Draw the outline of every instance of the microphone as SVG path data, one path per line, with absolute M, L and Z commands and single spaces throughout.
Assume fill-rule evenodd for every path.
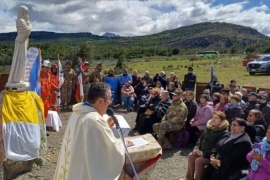
M 132 169 L 136 178 L 136 180 L 140 180 L 139 179 L 138 173 L 137 173 L 134 165 L 129 154 L 127 147 L 125 142 L 123 133 L 120 127 L 117 119 L 114 115 L 114 110 L 110 107 L 109 106 L 106 112 L 106 114 L 112 118 L 115 124 L 118 131 L 120 137 L 121 137 L 123 144 L 124 145 L 126 154 L 131 164 Z
M 117 119 L 114 115 L 114 110 L 110 107 L 109 106 L 106 112 L 106 114 L 112 118 L 115 124 L 117 129 L 120 129 L 120 127 Z

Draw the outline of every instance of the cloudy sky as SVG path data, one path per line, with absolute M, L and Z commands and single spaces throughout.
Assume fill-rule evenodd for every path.
M 270 0 L 22 0 L 0 0 L 0 32 L 7 32 L 16 31 L 15 23 L 17 11 L 20 5 L 26 5 L 29 9 L 29 14 L 34 31 L 74 32 L 90 32 L 94 34 L 101 35 L 106 32 L 110 32 L 125 36 L 130 36 L 150 34 L 183 26 L 204 22 L 227 22 L 251 27 L 266 35 L 270 36 Z

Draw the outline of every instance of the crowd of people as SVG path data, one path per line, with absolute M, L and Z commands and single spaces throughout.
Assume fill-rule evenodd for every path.
M 103 82 L 105 77 L 113 77 L 119 80 L 119 88 L 117 102 L 123 105 L 127 112 L 136 111 L 137 115 L 135 120 L 136 124 L 130 133 L 133 136 L 151 133 L 157 139 L 163 150 L 170 149 L 173 147 L 172 135 L 185 131 L 189 133 L 188 145 L 195 148 L 188 156 L 188 168 L 185 180 L 238 179 L 242 178 L 255 179 L 270 179 L 270 114 L 269 95 L 265 92 L 249 92 L 244 88 L 240 89 L 235 80 L 231 80 L 227 87 L 223 87 L 215 75 L 202 92 L 197 100 L 194 92 L 197 78 L 192 67 L 188 67 L 188 72 L 181 83 L 178 77 L 172 71 L 168 78 L 163 70 L 152 78 L 149 71 L 145 71 L 144 76 L 140 77 L 135 69 L 131 75 L 126 68 L 117 78 L 113 69 L 109 70 L 107 75 L 102 74 L 102 64 L 98 64 L 94 72 L 87 69 L 83 71 L 83 81 L 86 97 L 88 86 L 94 82 Z M 67 61 L 65 72 L 65 86 L 61 87 L 61 92 L 66 93 L 66 96 L 62 96 L 63 100 L 63 107 L 68 106 L 70 99 L 70 92 L 76 84 L 76 74 L 72 71 Z M 253 147 L 256 143 L 260 151 L 255 151 Z M 56 85 L 54 90 L 58 90 Z
M 270 127 L 270 106 L 267 92 L 249 92 L 244 88 L 240 89 L 236 84 L 236 80 L 231 80 L 227 87 L 223 87 L 216 76 L 208 84 L 197 100 L 194 93 L 196 81 L 196 76 L 191 66 L 184 78 L 183 84 L 174 73 L 170 73 L 170 77 L 166 78 L 166 73 L 162 71 L 151 79 L 148 70 L 143 77 L 139 77 L 136 70 L 131 76 L 126 70 L 119 76 L 126 76 L 126 81 L 121 88 L 122 100 L 128 112 L 133 111 L 138 112 L 135 120 L 136 124 L 129 135 L 141 135 L 149 133 L 156 137 L 163 150 L 170 149 L 174 146 L 171 140 L 171 135 L 184 131 L 189 132 L 189 146 L 194 147 L 193 151 L 188 156 L 188 168 L 185 180 L 214 180 L 218 179 L 222 180 L 235 179 L 270 179 L 270 173 L 269 169 L 270 165 Z M 256 144 L 260 147 L 260 151 L 254 151 L 253 144 Z M 256 168 L 252 168 L 254 164 L 256 164 Z

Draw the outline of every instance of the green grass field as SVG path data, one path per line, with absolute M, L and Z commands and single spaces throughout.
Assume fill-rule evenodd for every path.
M 129 61 L 125 62 L 129 69 L 131 74 L 134 69 L 138 70 L 139 74 L 143 75 L 145 70 L 150 71 L 151 76 L 156 74 L 163 70 L 169 76 L 170 72 L 176 73 L 180 80 L 183 80 L 184 76 L 187 72 L 187 67 L 193 65 L 194 71 L 197 75 L 197 82 L 210 82 L 210 74 L 211 62 L 213 62 L 214 70 L 215 74 L 218 78 L 220 82 L 226 86 L 229 84 L 231 79 L 235 79 L 237 81 L 237 85 L 244 86 L 253 86 L 259 88 L 270 88 L 270 76 L 263 74 L 257 74 L 254 76 L 250 76 L 246 69 L 242 64 L 243 56 L 234 56 L 232 57 L 223 57 L 216 59 L 204 59 L 192 61 L 186 59 L 191 59 L 189 58 L 178 57 L 162 58 L 158 57 L 154 58 L 146 58 L 139 60 L 133 61 Z M 105 65 L 104 67 L 105 69 L 113 67 L 112 63 L 109 67 Z
M 151 76 L 153 76 L 161 71 L 165 71 L 168 78 L 170 72 L 174 72 L 179 77 L 180 81 L 183 81 L 184 76 L 187 72 L 187 67 L 193 65 L 194 71 L 197 75 L 197 82 L 202 82 L 206 83 L 210 81 L 210 74 L 211 62 L 213 62 L 214 70 L 215 74 L 218 78 L 220 82 L 226 86 L 228 85 L 231 79 L 235 79 L 237 81 L 237 85 L 244 86 L 250 86 L 260 88 L 270 88 L 270 76 L 265 74 L 257 74 L 251 77 L 242 64 L 243 56 L 222 57 L 215 59 L 203 59 L 190 61 L 193 59 L 189 56 L 174 56 L 172 57 L 157 57 L 145 58 L 133 60 L 126 60 L 125 63 L 128 67 L 131 74 L 134 69 L 138 70 L 139 74 L 143 75 L 146 70 L 150 71 Z M 104 71 L 114 67 L 117 61 L 104 61 Z M 8 73 L 9 71 L 7 65 L 6 67 L 0 66 L 0 73 Z M 94 69 L 96 62 L 92 62 L 91 69 Z

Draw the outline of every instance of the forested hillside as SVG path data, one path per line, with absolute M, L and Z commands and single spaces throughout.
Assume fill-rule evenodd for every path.
M 209 50 L 214 50 L 219 51 L 222 53 L 255 53 L 259 52 L 262 53 L 269 52 L 270 48 L 270 38 L 249 27 L 247 27 L 225 23 L 213 23 L 208 22 L 182 27 L 150 35 L 143 36 L 129 37 L 112 36 L 112 37 L 94 35 L 90 33 L 66 33 L 44 32 L 32 32 L 30 36 L 30 46 L 35 46 L 41 48 L 42 52 L 43 58 L 55 59 L 59 52 L 61 59 L 75 59 L 78 57 L 89 60 L 98 59 L 112 59 L 127 58 L 127 59 L 147 57 L 156 55 L 161 56 L 170 56 L 180 54 L 194 54 L 198 51 Z M 0 34 L 0 65 L 6 65 L 11 63 L 14 43 L 16 36 L 15 32 L 5 33 Z

